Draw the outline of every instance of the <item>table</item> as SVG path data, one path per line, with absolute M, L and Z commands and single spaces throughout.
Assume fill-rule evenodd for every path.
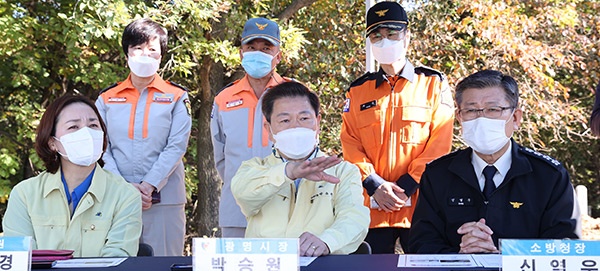
M 398 255 L 392 254 L 374 254 L 372 255 L 360 254 L 354 255 L 335 255 L 320 257 L 314 260 L 309 266 L 301 267 L 300 271 L 377 271 L 396 270 L 403 271 L 412 269 L 397 267 Z M 96 271 L 100 270 L 109 271 L 128 271 L 133 270 L 156 271 L 170 271 L 171 265 L 175 263 L 188 264 L 192 264 L 192 257 L 131 257 L 126 260 L 117 267 L 103 268 L 86 268 L 80 270 L 91 271 Z M 464 268 L 441 269 L 423 268 L 414 269 L 411 270 L 424 271 L 464 271 L 496 270 L 498 269 Z M 39 270 L 69 270 L 73 271 L 76 269 L 36 269 Z

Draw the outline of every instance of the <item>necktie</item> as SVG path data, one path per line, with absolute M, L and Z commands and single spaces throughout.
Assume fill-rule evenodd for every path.
M 493 180 L 493 176 L 494 176 L 496 172 L 496 168 L 493 166 L 488 165 L 484 168 L 483 172 L 485 179 L 485 183 L 483 191 L 484 197 L 485 195 L 486 200 L 489 200 L 490 196 L 492 193 L 496 188 L 495 184 Z

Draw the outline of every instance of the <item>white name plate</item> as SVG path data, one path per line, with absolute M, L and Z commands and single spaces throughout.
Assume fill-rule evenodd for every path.
M 203 270 L 240 271 L 280 271 L 299 270 L 299 247 L 297 238 L 193 238 L 193 271 Z
M 27 236 L 28 237 L 0 237 L 0 270 L 31 270 L 31 245 L 32 241 L 31 237 Z

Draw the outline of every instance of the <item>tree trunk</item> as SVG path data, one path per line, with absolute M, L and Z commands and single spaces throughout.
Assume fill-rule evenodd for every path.
M 215 167 L 210 130 L 210 125 L 212 106 L 214 95 L 212 89 L 219 88 L 223 86 L 222 66 L 214 61 L 208 56 L 204 56 L 200 67 L 201 89 L 200 106 L 196 113 L 196 119 L 198 120 L 197 139 L 197 155 L 198 159 L 197 163 L 198 177 L 197 198 L 194 211 L 194 219 L 196 226 L 198 236 L 203 236 L 216 237 L 221 235 L 218 229 L 218 209 L 221 191 L 222 182 Z M 213 75 L 220 70 L 218 77 Z
M 197 140 L 197 152 L 199 158 L 197 162 L 198 174 L 198 194 L 194 212 L 194 220 L 196 223 L 197 232 L 199 236 L 214 236 L 216 233 L 212 230 L 218 227 L 218 208 L 221 189 L 221 181 L 214 165 L 213 151 L 210 134 L 210 121 L 205 121 L 210 119 L 212 102 L 203 100 L 195 117 L 198 121 Z
M 210 120 L 213 100 L 217 90 L 219 90 L 226 84 L 225 80 L 232 80 L 224 76 L 224 68 L 220 63 L 216 63 L 208 56 L 203 56 L 199 69 L 200 80 L 199 85 L 201 90 L 199 99 L 200 105 L 199 109 L 195 112 L 194 116 L 198 122 L 198 127 L 196 136 L 197 140 L 197 154 L 198 159 L 197 164 L 198 176 L 197 193 L 198 193 L 193 212 L 194 220 L 198 236 L 220 237 L 221 233 L 218 227 L 218 207 L 220 198 L 222 182 L 215 168 L 213 152 L 210 131 Z M 280 14 L 282 20 L 287 20 L 300 9 L 311 4 L 317 0 L 297 0 L 292 3 Z M 222 39 L 223 30 L 225 27 L 225 20 L 213 22 L 211 33 L 207 33 L 206 39 L 217 38 Z
M 300 9 L 304 7 L 307 7 L 317 1 L 315 0 L 298 0 L 294 1 L 288 6 L 279 14 L 277 16 L 280 20 L 281 22 L 285 22 L 291 18 Z

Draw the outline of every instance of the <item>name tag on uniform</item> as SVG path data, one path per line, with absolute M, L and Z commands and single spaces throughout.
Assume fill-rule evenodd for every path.
M 468 197 L 451 197 L 449 198 L 448 199 L 448 205 L 451 206 L 472 206 L 473 204 L 473 202 L 472 198 Z
M 377 101 L 375 100 L 371 101 L 370 101 L 366 103 L 360 105 L 360 110 L 362 111 L 368 109 L 377 105 Z
M 174 100 L 174 96 L 173 94 L 155 93 L 154 92 L 153 101 L 156 102 L 161 102 L 170 103 Z
M 109 97 L 108 100 L 108 102 L 123 103 L 127 101 L 126 97 Z
M 243 103 L 243 99 L 237 99 L 239 100 L 229 101 L 226 103 L 226 108 L 230 108 L 242 105 Z

